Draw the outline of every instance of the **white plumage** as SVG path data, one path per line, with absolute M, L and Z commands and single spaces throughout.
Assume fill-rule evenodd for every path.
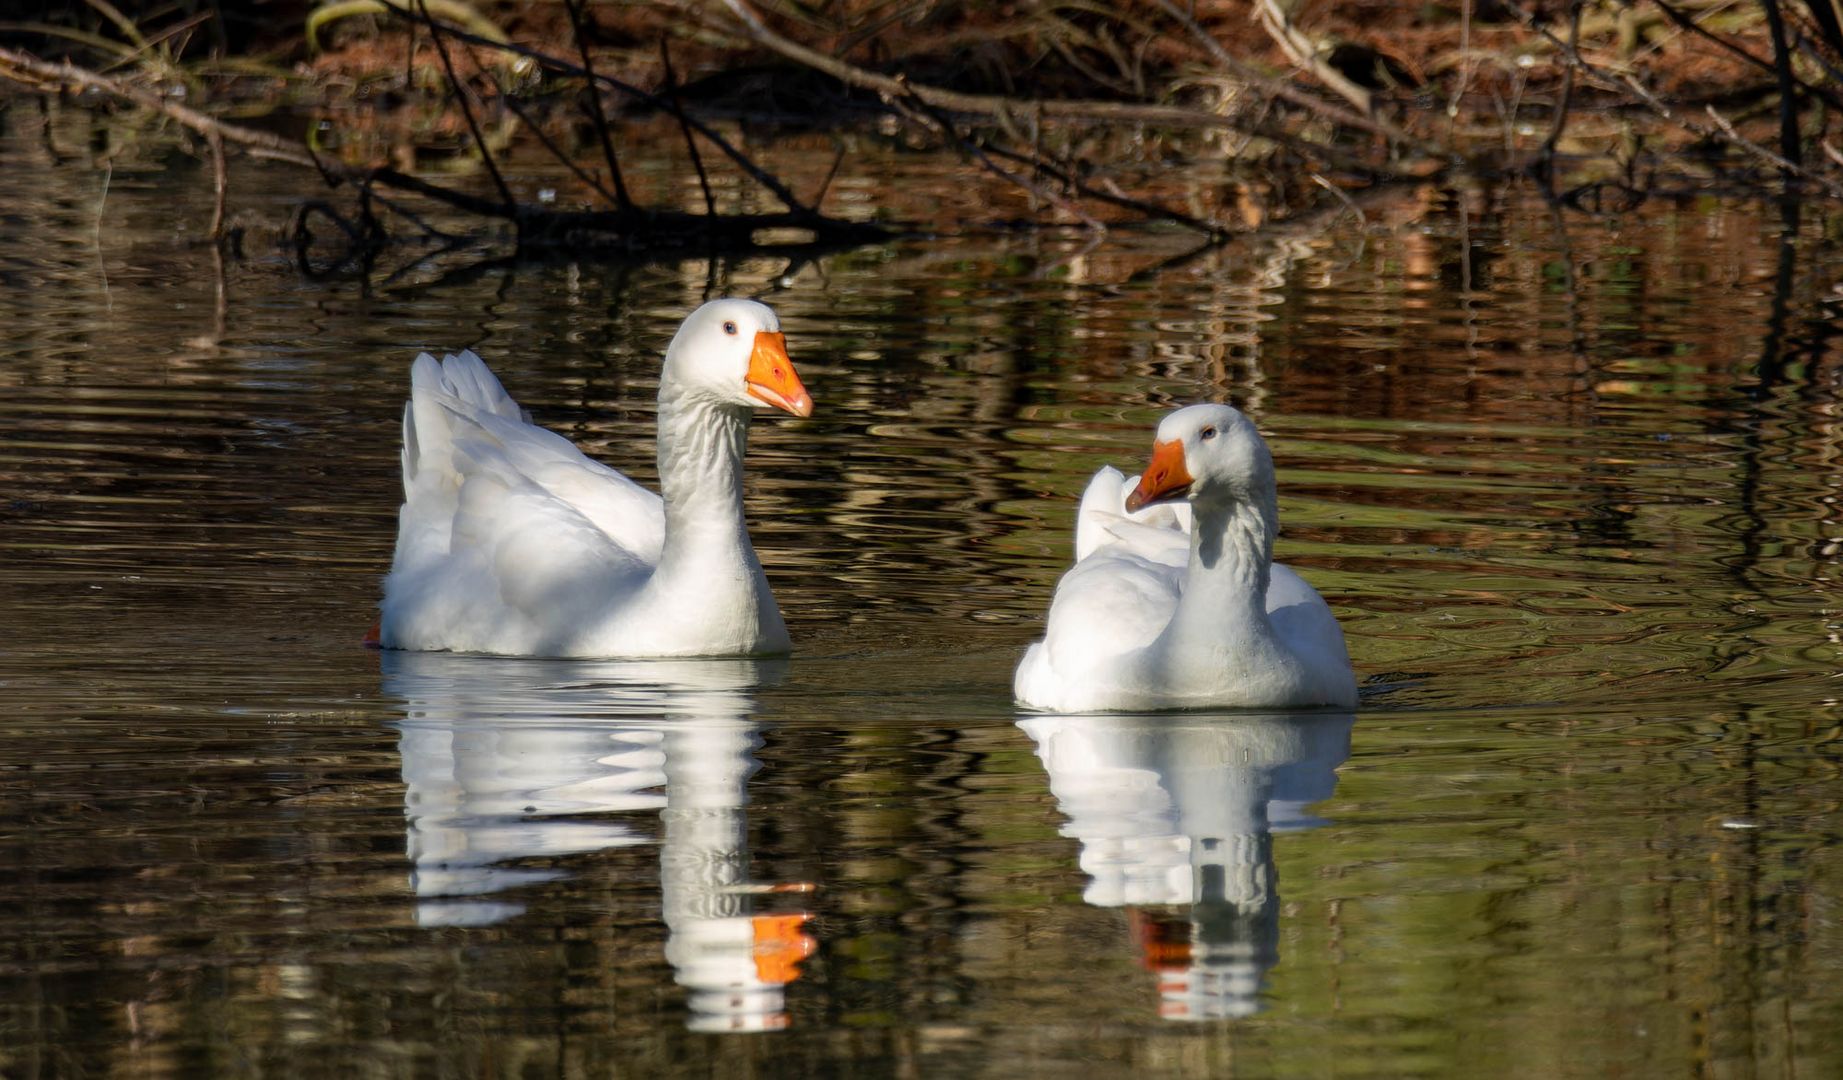
M 1271 560 L 1277 526 L 1277 503 L 1271 454 L 1250 420 L 1228 405 L 1198 405 L 1168 413 L 1159 427 L 1151 466 L 1134 482 L 1108 466 L 1096 473 L 1083 497 L 1076 530 L 1077 563 L 1059 581 L 1043 641 L 1030 645 L 1015 674 L 1014 693 L 1025 706 L 1062 712 L 1228 707 L 1283 708 L 1356 705 L 1357 692 L 1341 629 L 1321 596 L 1292 570 Z
M 750 300 L 719 300 L 702 306 L 685 321 L 666 352 L 659 394 L 659 468 L 663 498 L 586 455 L 561 436 L 529 423 L 485 363 L 469 351 L 440 361 L 424 353 L 412 365 L 412 394 L 404 415 L 403 473 L 405 492 L 392 571 L 385 582 L 378 638 L 385 648 L 558 657 L 633 657 L 773 654 L 788 651 L 790 641 L 743 523 L 741 469 L 750 413 L 763 403 L 805 416 L 812 404 L 789 361 L 773 310 Z

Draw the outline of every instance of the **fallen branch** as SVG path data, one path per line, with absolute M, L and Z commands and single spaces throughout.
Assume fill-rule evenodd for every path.
M 1170 0 L 1156 0 L 1162 11 L 1185 28 L 1212 56 L 1225 71 L 1266 96 L 1305 108 L 1326 120 L 1373 134 L 1400 144 L 1424 156 L 1435 158 L 1453 158 L 1452 152 L 1426 143 L 1388 121 L 1369 115 L 1366 95 L 1362 113 L 1352 113 L 1321 100 L 1289 84 L 1257 72 L 1247 63 L 1232 55 L 1191 16 Z
M 1014 99 L 996 95 L 970 94 L 874 73 L 795 42 L 773 31 L 741 0 L 723 0 L 725 6 L 740 19 L 756 43 L 850 86 L 892 97 L 913 96 L 935 108 L 957 113 L 997 118 L 1029 113 L 1056 120 L 1075 120 L 1124 125 L 1140 124 L 1173 129 L 1212 129 L 1274 137 L 1271 131 L 1252 131 L 1236 118 L 1180 106 L 1070 99 Z M 1328 119 L 1389 137 L 1388 129 L 1371 120 L 1328 105 L 1275 80 L 1252 76 L 1243 79 L 1266 93 L 1308 106 Z M 1339 157 L 1333 149 L 1309 144 L 1305 151 L 1317 157 Z M 1402 140 L 1420 151 L 1420 145 L 1404 135 Z
M 576 65 L 531 48 L 507 42 L 501 43 L 443 22 L 442 29 L 454 38 L 474 46 L 486 48 L 529 59 L 548 72 L 587 79 L 592 86 L 603 85 L 654 108 L 671 111 L 671 104 L 660 96 L 602 72 Z M 758 166 L 713 128 L 688 115 L 682 121 L 716 147 L 738 167 L 793 211 L 807 212 L 817 220 L 824 217 L 806 208 L 788 187 L 775 177 Z M 396 0 L 379 0 L 401 16 L 431 28 L 436 24 L 434 19 L 403 6 Z
M 781 212 L 711 216 L 672 210 L 562 211 L 491 199 L 444 187 L 388 167 L 354 166 L 320 156 L 304 146 L 267 132 L 227 122 L 125 80 L 99 74 L 66 61 L 53 63 L 21 51 L 0 46 L 0 77 L 38 89 L 71 88 L 100 93 L 164 116 L 210 142 L 241 147 L 252 156 L 317 170 L 331 184 L 350 183 L 366 194 L 375 186 L 411 192 L 477 216 L 507 221 L 517 227 L 521 243 L 545 243 L 610 241 L 632 248 L 714 247 L 726 249 L 758 249 L 752 237 L 759 230 L 793 228 L 810 231 L 816 244 L 859 244 L 887 239 L 890 233 L 878 225 L 834 219 L 802 207 Z
M 430 19 L 431 36 L 445 73 L 468 128 L 480 152 L 482 160 L 508 211 L 516 207 L 516 200 L 493 158 L 490 147 L 474 115 L 466 87 L 459 79 L 437 23 Z M 423 15 L 427 17 L 427 0 L 417 0 Z
M 610 136 L 608 125 L 599 94 L 594 89 L 594 71 L 589 52 L 579 0 L 564 0 L 575 38 L 583 69 L 590 74 L 589 104 L 614 189 L 616 209 L 628 212 L 633 207 Z M 420 0 L 426 16 L 426 0 Z M 714 215 L 715 209 L 713 204 L 709 210 Z
M 1298 67 L 1308 72 L 1320 82 L 1343 98 L 1366 116 L 1371 115 L 1373 105 L 1371 92 L 1352 81 L 1327 63 L 1316 46 L 1291 20 L 1275 0 L 1257 0 L 1258 18 L 1266 32 Z
M 1085 227 L 1098 234 L 1106 233 L 1106 226 L 1081 209 L 1078 205 L 1056 193 L 1010 171 L 997 163 L 981 148 L 959 134 L 952 120 L 914 94 L 893 101 L 906 112 L 924 118 L 950 141 L 975 158 L 985 168 L 1002 179 L 1037 198 L 1041 198 L 1079 220 Z
M 1566 62 L 1602 88 L 1618 94 L 1628 94 L 1660 118 L 1702 139 L 1723 142 L 1780 170 L 1789 179 L 1795 178 L 1819 187 L 1836 197 L 1843 197 L 1843 183 L 1814 172 L 1743 136 L 1711 104 L 1706 111 L 1714 125 L 1710 127 L 1674 110 L 1633 76 L 1616 76 L 1585 59 L 1576 48 L 1552 33 L 1528 7 L 1512 2 L 1508 6 L 1520 16 L 1526 27 L 1541 35 Z

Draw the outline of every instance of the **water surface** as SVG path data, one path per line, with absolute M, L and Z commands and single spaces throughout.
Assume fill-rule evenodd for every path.
M 1837 572 L 1839 260 L 1835 209 L 1660 201 L 1619 217 L 1560 216 L 1520 188 L 1407 190 L 1350 218 L 1185 259 L 1183 236 L 953 236 L 787 262 L 540 262 L 304 277 L 272 241 L 305 182 L 250 166 L 238 184 L 245 256 L 221 259 L 199 244 L 211 197 L 194 164 L 125 152 L 99 170 L 67 117 L 61 161 L 13 109 L 0 139 L 0 838 L 0 1075 L 726 1075 L 1823 1076 L 1843 1071 Z M 537 419 L 648 483 L 658 354 L 712 286 L 774 303 L 818 410 L 810 421 L 763 417 L 752 430 L 747 510 L 798 652 L 789 662 L 581 663 L 381 654 L 361 648 L 393 542 L 399 407 L 417 350 L 475 348 Z M 1342 616 L 1366 694 L 1356 715 L 1043 718 L 1013 709 L 1008 678 L 1070 556 L 1073 503 L 1093 468 L 1142 465 L 1162 410 L 1201 398 L 1235 402 L 1268 432 L 1280 469 L 1284 557 L 1319 586 Z M 912 197 L 949 197 L 952 176 L 922 176 Z M 840 178 L 861 200 L 878 178 Z

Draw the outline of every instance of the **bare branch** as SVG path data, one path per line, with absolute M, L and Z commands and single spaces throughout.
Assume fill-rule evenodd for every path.
M 1214 240 L 1220 240 L 1230 235 L 1229 230 L 1221 226 L 1154 203 L 1098 188 L 1083 181 L 1072 172 L 1048 160 L 1034 147 L 1030 156 L 991 145 L 987 148 L 993 155 L 1033 166 L 1089 198 L 1139 213 L 1152 220 L 1163 220 L 1197 231 Z
M 543 127 L 518 104 L 515 98 L 509 96 L 504 99 L 504 103 L 526 126 L 539 140 L 555 159 L 564 164 L 578 179 L 601 195 L 605 201 L 618 207 L 620 203 L 616 196 L 596 177 L 591 175 L 579 165 L 544 131 Z
M 669 111 L 670 104 L 659 96 L 605 73 L 590 70 L 534 49 L 513 43 L 496 41 L 443 22 L 440 28 L 451 37 L 477 47 L 490 49 L 531 59 L 546 71 L 584 78 L 607 86 L 651 106 Z M 822 217 L 807 209 L 786 185 L 758 166 L 714 129 L 693 117 L 687 116 L 685 122 L 719 150 L 739 168 L 770 192 L 792 211 L 808 214 L 818 222 Z M 433 28 L 437 20 L 404 5 L 404 0 L 378 0 L 404 17 Z
M 678 88 L 667 42 L 663 37 L 659 44 L 667 91 L 666 98 L 683 134 L 689 155 L 699 180 L 707 211 L 712 216 L 717 214 L 713 192 L 697 146 L 678 95 Z
M 602 106 L 591 60 L 580 7 L 581 0 L 564 0 L 576 41 L 583 69 L 589 73 L 588 95 L 591 112 L 610 173 L 617 209 L 630 212 L 632 205 L 611 139 L 608 122 Z
M 758 230 L 792 227 L 810 231 L 819 243 L 860 243 L 886 239 L 890 233 L 876 224 L 838 220 L 802 208 L 781 213 L 739 214 L 717 217 L 658 209 L 643 215 L 597 212 L 549 210 L 506 203 L 443 187 L 390 168 L 352 166 L 316 155 L 305 147 L 266 132 L 226 122 L 129 82 L 91 72 L 68 62 L 52 63 L 23 52 L 0 46 L 0 77 L 28 85 L 81 88 L 96 91 L 167 117 L 205 138 L 217 135 L 225 144 L 241 146 L 253 156 L 315 169 L 333 185 L 349 181 L 365 192 L 375 185 L 411 192 L 472 214 L 514 222 L 527 242 L 584 235 L 616 238 L 625 243 L 653 246 L 722 244 L 754 250 L 774 250 L 776 245 L 755 245 L 753 237 Z M 347 230 L 350 236 L 362 236 L 362 230 Z M 322 209 L 331 220 L 338 216 Z
M 429 19 L 431 36 L 450 84 L 453 89 L 470 132 L 481 153 L 483 161 L 508 211 L 516 206 L 516 201 L 492 156 L 491 150 L 475 117 L 468 99 L 467 89 L 458 77 L 442 37 L 440 25 Z M 415 0 L 422 9 L 427 20 L 426 0 Z
M 1507 5 L 1517 13 L 1527 27 L 1538 33 L 1553 46 L 1564 59 L 1597 85 L 1617 93 L 1628 93 L 1661 118 L 1701 138 L 1724 142 L 1795 177 L 1816 185 L 1837 197 L 1843 197 L 1843 183 L 1813 172 L 1744 137 L 1711 104 L 1706 111 L 1715 126 L 1707 126 L 1675 110 L 1632 76 L 1616 76 L 1586 60 L 1578 51 L 1547 29 L 1529 8 L 1512 0 Z
M 1106 226 L 1081 209 L 1078 205 L 1054 192 L 1008 170 L 996 162 L 978 146 L 960 135 L 951 120 L 919 97 L 912 94 L 897 101 L 900 105 L 924 117 L 950 140 L 978 160 L 983 167 L 1008 182 L 1053 205 L 1081 221 L 1084 226 L 1097 233 L 1106 233 Z
M 1312 41 L 1296 26 L 1274 0 L 1257 0 L 1257 12 L 1264 29 L 1297 66 L 1309 72 L 1322 83 L 1350 103 L 1365 116 L 1373 115 L 1372 96 L 1368 90 L 1356 84 L 1325 62 Z
M 1283 81 L 1266 76 L 1230 53 L 1190 15 L 1170 0 L 1156 0 L 1158 6 L 1208 50 L 1222 68 L 1240 81 L 1271 98 L 1283 100 L 1307 109 L 1328 120 L 1390 139 L 1428 157 L 1453 157 L 1452 153 L 1424 142 L 1385 120 L 1362 113 L 1354 113 L 1321 100 Z
M 724 5 L 737 16 L 759 44 L 846 84 L 895 97 L 913 95 L 933 107 L 957 113 L 996 117 L 1033 111 L 1051 119 L 1083 120 L 1119 124 L 1146 124 L 1179 129 L 1219 129 L 1247 132 L 1245 125 L 1235 118 L 1186 107 L 1138 103 L 1056 99 L 1022 100 L 993 95 L 970 94 L 894 78 L 863 69 L 787 39 L 769 28 L 742 0 L 723 0 Z M 1379 134 L 1388 134 L 1376 122 L 1334 107 L 1293 89 L 1283 90 L 1277 81 L 1252 75 L 1244 80 L 1260 89 L 1310 107 L 1330 119 Z M 1312 154 L 1336 154 L 1328 148 L 1310 147 Z M 1403 139 L 1420 150 L 1420 146 L 1404 135 Z

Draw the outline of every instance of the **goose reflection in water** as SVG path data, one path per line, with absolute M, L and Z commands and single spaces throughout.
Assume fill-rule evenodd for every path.
M 1305 808 L 1333 794 L 1337 768 L 1349 755 L 1353 718 L 1348 714 L 1095 715 L 1029 716 L 1018 724 L 1034 741 L 1066 823 L 1063 834 L 1080 840 L 1080 866 L 1091 878 L 1083 899 L 1099 907 L 1126 907 L 1144 962 L 1157 976 L 1163 1017 L 1198 1021 L 1256 1013 L 1264 974 L 1278 962 L 1278 894 L 1271 833 L 1317 825 Z
M 384 690 L 406 703 L 400 733 L 408 850 L 419 925 L 486 926 L 520 915 L 525 907 L 500 893 L 568 876 L 562 869 L 516 864 L 654 842 L 652 835 L 606 814 L 658 810 L 664 829 L 659 841 L 667 959 L 688 994 L 692 1029 L 721 1031 L 760 1030 L 786 1026 L 785 991 L 817 944 L 803 929 L 808 912 L 757 913 L 754 907 L 768 894 L 810 892 L 810 885 L 756 885 L 747 881 L 746 783 L 758 767 L 751 689 L 779 678 L 784 662 L 706 660 L 627 662 L 508 660 L 386 650 L 380 654 Z

